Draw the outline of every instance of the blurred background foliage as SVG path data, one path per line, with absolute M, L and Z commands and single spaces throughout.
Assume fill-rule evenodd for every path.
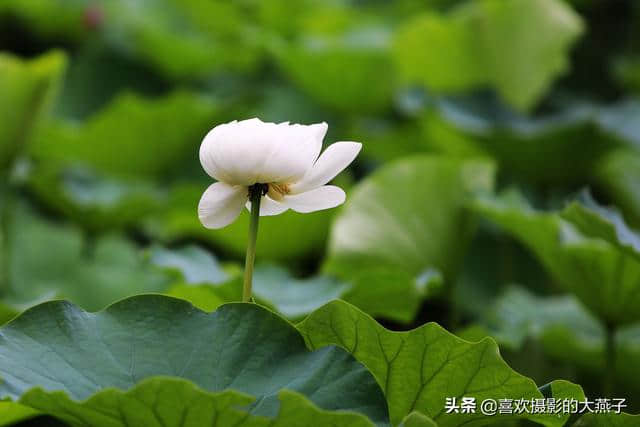
M 297 0 L 109 0 L 3 0 L 0 6 L 0 150 L 2 230 L 0 319 L 6 321 L 29 305 L 55 297 L 65 297 L 92 311 L 139 292 L 162 292 L 185 298 L 206 310 L 237 297 L 248 222 L 246 214 L 225 230 L 206 231 L 197 220 L 196 205 L 209 180 L 199 165 L 197 153 L 202 136 L 217 123 L 257 116 L 267 121 L 329 122 L 327 141 L 352 140 L 364 142 L 363 152 L 352 168 L 337 179 L 350 195 L 344 208 L 304 215 L 291 212 L 261 221 L 255 289 L 256 299 L 296 321 L 333 298 L 344 298 L 399 330 L 434 320 L 470 339 L 494 335 L 511 365 L 540 384 L 561 376 L 582 384 L 591 395 L 599 393 L 608 329 L 616 328 L 616 395 L 628 397 L 640 395 L 640 246 L 633 228 L 640 226 L 640 4 L 633 0 Z M 565 207 L 586 186 L 591 195 Z M 616 213 L 601 206 L 616 205 Z

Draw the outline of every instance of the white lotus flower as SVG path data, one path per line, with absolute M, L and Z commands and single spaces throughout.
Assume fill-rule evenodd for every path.
M 283 123 L 267 123 L 255 118 L 250 120 L 235 121 L 214 127 L 205 137 L 201 145 L 199 155 L 202 166 L 210 176 L 218 181 L 207 188 L 199 202 L 198 211 L 200 220 L 205 227 L 214 229 L 223 227 L 233 222 L 240 214 L 244 206 L 250 209 L 249 188 L 256 184 L 263 184 L 264 194 L 260 202 L 260 216 L 277 215 L 289 209 L 303 213 L 332 208 L 343 203 L 345 199 L 345 192 L 337 186 L 325 185 L 353 161 L 361 149 L 361 143 L 344 141 L 332 144 L 320 155 L 323 139 L 327 130 L 327 123 L 306 125 Z

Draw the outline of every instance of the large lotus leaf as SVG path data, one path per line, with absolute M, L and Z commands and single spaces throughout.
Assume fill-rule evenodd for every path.
M 549 283 L 549 278 L 534 257 L 520 245 L 497 231 L 493 227 L 481 225 L 464 256 L 460 271 L 455 278 L 454 292 L 457 308 L 475 316 L 482 313 L 500 291 L 500 287 L 505 283 L 516 282 L 539 287 Z M 359 294 L 370 300 L 366 303 L 356 300 L 356 294 L 342 297 L 374 316 L 390 317 L 406 323 L 411 320 L 412 307 L 419 306 L 420 292 L 409 287 L 405 300 L 399 298 L 400 294 L 395 292 L 392 299 L 384 296 L 384 287 L 397 289 L 399 280 L 392 277 L 394 273 L 390 273 L 387 268 L 383 268 L 378 272 L 368 269 L 360 274 L 368 276 L 360 281 L 365 285 L 354 289 L 363 291 Z M 373 133 L 377 132 L 382 139 L 372 140 L 367 136 L 367 153 L 370 153 L 370 142 L 380 143 L 380 152 L 376 152 L 374 156 L 381 156 L 387 145 L 393 143 L 391 135 L 384 135 L 385 131 L 376 127 L 374 122 L 369 130 Z M 413 139 L 409 137 L 397 139 L 398 144 L 404 139 L 415 140 L 419 137 L 414 135 Z M 505 257 L 508 257 L 509 264 L 505 265 Z M 432 290 L 437 294 L 437 286 Z M 397 303 L 398 311 L 393 307 Z M 436 281 L 431 285 L 437 285 Z
M 377 111 L 387 108 L 391 105 L 393 90 L 393 79 L 389 77 L 393 72 L 389 49 L 389 34 L 387 30 L 379 28 L 365 28 L 338 35 L 311 35 L 294 42 L 276 44 L 274 50 L 279 65 L 292 81 L 318 102 L 341 111 L 359 113 Z
M 560 335 L 572 337 L 556 352 L 571 353 L 572 358 L 576 359 L 576 354 L 566 351 L 567 346 L 582 348 L 581 354 L 586 354 L 602 348 L 604 337 L 604 328 L 591 314 L 584 309 L 573 296 L 561 296 L 539 297 L 533 294 L 524 288 L 512 286 L 497 298 L 493 307 L 487 311 L 483 322 L 487 327 L 490 333 L 500 344 L 515 349 L 520 349 L 527 338 L 536 338 L 544 341 L 547 336 L 551 337 Z M 601 358 L 597 357 L 592 360 L 601 362 Z
M 126 391 L 145 378 L 156 376 L 175 376 L 192 381 L 207 391 L 235 390 L 249 394 L 259 399 L 251 406 L 251 413 L 274 417 L 278 409 L 277 393 L 285 388 L 300 392 L 321 408 L 351 410 L 363 413 L 379 424 L 387 421 L 387 410 L 383 394 L 371 374 L 348 353 L 338 347 L 329 347 L 309 353 L 302 337 L 291 324 L 266 309 L 254 304 L 227 304 L 210 313 L 201 312 L 185 301 L 159 295 L 143 295 L 122 300 L 97 313 L 88 313 L 66 301 L 51 301 L 29 309 L 0 329 L 0 379 L 0 397 L 10 397 L 28 405 L 33 387 L 41 387 L 53 400 L 61 397 L 54 392 L 62 391 L 74 400 L 83 400 L 110 387 Z
M 628 226 L 619 211 L 613 207 L 605 207 L 598 204 L 592 197 L 587 190 L 580 197 L 580 201 L 574 201 L 570 204 L 561 212 L 561 216 L 565 219 L 571 222 L 585 235 L 591 237 L 601 238 L 625 251 L 632 256 L 636 257 L 640 262 L 640 236 Z
M 106 43 L 126 54 L 148 64 L 169 78 L 181 80 L 205 77 L 214 72 L 224 70 L 247 71 L 254 66 L 259 58 L 259 51 L 254 39 L 247 34 L 247 20 L 241 8 L 232 3 L 220 1 L 194 0 L 179 1 L 173 0 L 134 1 L 128 0 L 102 2 L 102 9 L 104 16 L 104 28 L 103 35 Z M 243 48 L 234 47 L 241 44 Z
M 62 52 L 54 51 L 29 60 L 23 60 L 7 53 L 0 52 L 0 92 L 2 96 L 0 100 L 0 171 L 6 167 L 31 136 L 33 129 L 44 111 L 50 104 L 57 91 L 66 63 L 66 57 Z
M 355 186 L 343 209 L 332 226 L 328 259 L 325 266 L 326 271 L 352 283 L 355 290 L 362 288 L 362 292 L 376 294 L 378 300 L 390 305 L 393 300 L 410 298 L 414 303 L 406 306 L 405 312 L 396 317 L 400 320 L 412 318 L 424 292 L 417 280 L 427 272 L 434 269 L 442 272 L 445 280 L 453 279 L 470 238 L 472 229 L 466 205 L 474 193 L 492 190 L 494 168 L 491 163 L 481 160 L 463 160 L 434 156 L 415 156 L 396 161 L 381 168 Z M 385 286 L 382 282 L 387 283 L 388 294 L 384 296 L 374 287 Z M 371 281 L 377 273 L 384 274 L 383 279 Z M 367 312 L 367 306 L 360 306 Z
M 640 156 L 637 151 L 627 150 L 617 150 L 601 159 L 597 166 L 596 173 L 599 186 L 603 188 L 607 194 L 622 210 L 626 218 L 632 225 L 636 227 L 640 226 Z
M 473 193 L 492 190 L 494 169 L 491 163 L 483 160 L 461 160 L 444 157 L 424 155 L 406 158 L 382 167 L 357 185 L 350 196 L 332 228 L 329 258 L 326 269 L 340 273 L 353 273 L 371 268 L 383 266 L 402 270 L 417 276 L 431 266 L 443 271 L 446 277 L 454 274 L 468 233 L 465 206 Z
M 301 394 L 287 390 L 279 391 L 278 396 L 280 407 L 278 413 L 268 417 L 253 414 L 243 409 L 255 399 L 238 391 L 207 392 L 189 382 L 181 379 L 156 377 L 143 381 L 138 385 L 126 392 L 110 389 L 99 392 L 84 402 L 77 402 L 62 393 L 46 393 L 39 389 L 32 390 L 23 397 L 24 401 L 37 408 L 43 413 L 55 415 L 59 419 L 68 422 L 70 426 L 115 427 L 139 426 L 160 427 L 198 427 L 204 425 L 225 427 L 231 425 L 253 426 L 260 427 L 276 426 L 285 427 L 316 425 L 329 425 L 341 427 L 374 427 L 373 423 L 363 415 L 345 411 L 329 411 L 318 408 Z M 11 423 L 4 424 L 0 422 L 0 427 Z
M 118 235 L 107 235 L 102 237 L 86 236 L 77 228 L 69 225 L 57 225 L 52 222 L 44 220 L 22 205 L 18 205 L 10 227 L 9 250 L 9 267 L 10 289 L 7 298 L 14 303 L 26 303 L 46 297 L 50 298 L 54 296 L 67 298 L 87 309 L 97 310 L 119 299 L 136 293 L 160 291 L 165 289 L 169 283 L 169 278 L 150 263 L 133 243 Z
M 519 197 L 506 196 L 501 198 L 485 199 L 477 202 L 476 207 L 477 211 L 506 230 L 531 250 L 559 284 L 576 295 L 585 305 L 605 323 L 616 325 L 634 322 L 640 320 L 640 261 L 625 250 L 602 239 L 585 237 L 570 223 L 560 217 L 558 213 L 536 211 L 531 208 Z
M 105 107 L 81 124 L 62 120 L 52 121 L 35 136 L 30 153 L 43 162 L 55 162 L 67 165 L 82 162 L 104 173 L 130 177 L 155 176 L 166 177 L 167 173 L 176 171 L 188 161 L 193 163 L 193 157 L 202 138 L 214 122 L 216 108 L 210 101 L 188 92 L 177 92 L 157 99 L 144 98 L 131 94 L 120 95 Z
M 33 297 L 30 295 L 23 295 L 15 294 L 11 290 L 3 293 L 3 297 L 0 301 L 0 326 L 6 323 L 27 309 L 34 306 L 47 301 L 54 297 L 54 294 L 47 292 Z
M 519 179 L 538 184 L 560 183 L 565 184 L 584 185 L 584 177 L 592 172 L 607 151 L 620 146 L 633 146 L 637 144 L 631 133 L 620 135 L 603 117 L 616 117 L 620 120 L 630 113 L 624 112 L 623 103 L 603 106 L 580 103 L 574 103 L 547 114 L 534 118 L 515 113 L 499 105 L 487 96 L 460 99 L 442 98 L 436 100 L 431 108 L 422 118 L 424 137 L 430 147 L 440 152 L 456 155 L 476 155 L 481 152 L 495 156 L 504 172 Z M 640 116 L 636 109 L 635 120 Z M 572 158 L 571 162 L 566 162 L 566 158 Z
M 145 228 L 147 233 L 165 242 L 169 242 L 190 238 L 210 243 L 220 250 L 240 260 L 244 258 L 249 226 L 249 213 L 244 211 L 234 223 L 220 230 L 209 230 L 204 228 L 198 219 L 196 207 L 207 185 L 179 184 L 172 189 L 167 205 L 156 215 L 147 219 Z M 321 252 L 325 245 L 330 221 L 334 214 L 334 209 L 307 214 L 301 214 L 290 211 L 277 216 L 261 218 L 256 254 L 258 260 L 265 261 L 298 259 L 315 255 Z
M 466 3 L 445 15 L 425 14 L 419 15 L 408 21 L 399 31 L 394 44 L 396 61 L 405 79 L 423 84 L 430 90 L 441 92 L 458 92 L 488 86 L 492 87 L 510 104 L 520 109 L 529 109 L 545 94 L 553 80 L 568 69 L 568 49 L 583 32 L 582 19 L 569 7 L 560 0 L 514 0 L 507 2 L 499 0 L 483 0 Z
M 391 422 L 396 424 L 413 411 L 418 411 L 436 421 L 441 427 L 466 425 L 474 422 L 479 424 L 505 419 L 505 415 L 499 415 L 488 420 L 479 412 L 474 414 L 445 413 L 445 398 L 450 397 L 475 397 L 477 402 L 487 399 L 518 398 L 543 398 L 533 381 L 512 370 L 501 358 L 496 344 L 491 338 L 475 343 L 465 341 L 449 333 L 434 322 L 406 332 L 395 332 L 387 330 L 373 319 L 353 306 L 341 301 L 334 301 L 313 313 L 298 326 L 310 348 L 315 349 L 330 345 L 338 345 L 348 350 L 371 371 L 384 391 L 389 405 Z M 553 397 L 565 397 L 584 398 L 581 387 L 558 380 L 551 385 Z M 569 415 L 553 416 L 529 416 L 533 420 L 548 426 L 563 426 Z
M 605 328 L 574 297 L 569 295 L 540 297 L 521 287 L 510 287 L 496 300 L 494 305 L 485 313 L 481 328 L 473 326 L 460 334 L 464 338 L 477 340 L 485 336 L 493 336 L 499 344 L 513 350 L 521 351 L 526 340 L 533 340 L 540 343 L 545 353 L 554 359 L 563 361 L 601 375 L 605 367 Z M 616 335 L 616 366 L 618 381 L 633 387 L 634 379 L 640 375 L 637 365 L 634 361 L 640 356 L 640 325 L 636 324 L 620 329 Z
M 157 210 L 165 201 L 165 194 L 149 181 L 134 178 L 124 179 L 99 174 L 89 168 L 78 165 L 63 168 L 53 165 L 44 164 L 33 168 L 29 175 L 28 186 L 42 202 L 93 232 L 97 232 L 135 225 L 140 222 L 141 218 Z

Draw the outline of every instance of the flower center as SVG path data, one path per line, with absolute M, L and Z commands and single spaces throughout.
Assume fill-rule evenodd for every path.
M 288 184 L 270 183 L 268 187 L 267 195 L 272 199 L 276 201 L 282 201 L 284 198 L 284 196 L 290 194 L 290 189 Z

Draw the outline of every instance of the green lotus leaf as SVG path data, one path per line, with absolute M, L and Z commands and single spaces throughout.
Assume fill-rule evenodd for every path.
M 512 193 L 498 198 L 486 198 L 475 203 L 477 211 L 493 222 L 498 224 L 531 250 L 558 284 L 575 294 L 583 304 L 605 324 L 616 325 L 628 324 L 640 320 L 640 260 L 619 247 L 599 238 L 589 238 L 580 233 L 575 226 L 565 220 L 556 212 L 545 212 L 533 210 L 520 196 Z
M 343 34 L 315 34 L 306 36 L 301 41 L 276 43 L 274 51 L 278 64 L 286 75 L 300 88 L 320 103 L 340 111 L 361 113 L 379 111 L 388 108 L 391 104 L 393 93 L 393 79 L 389 78 L 376 79 L 371 85 L 371 69 L 380 75 L 392 75 L 394 71 L 390 55 L 389 31 L 383 28 L 369 28 L 351 29 Z
M 406 80 L 413 83 L 421 83 L 431 90 L 441 92 L 457 92 L 491 86 L 508 102 L 515 107 L 524 110 L 534 106 L 546 92 L 554 80 L 568 69 L 568 50 L 584 30 L 581 18 L 565 3 L 557 0 L 517 0 L 506 2 L 498 0 L 483 0 L 466 3 L 445 15 L 419 14 L 404 24 L 396 36 L 394 43 L 394 54 L 398 67 Z
M 421 127 L 423 134 L 417 136 L 425 146 L 450 155 L 465 156 L 491 155 L 495 157 L 504 173 L 517 179 L 540 185 L 584 185 L 584 179 L 596 169 L 599 180 L 606 188 L 624 188 L 633 182 L 635 150 L 640 146 L 640 140 L 637 125 L 640 118 L 640 103 L 635 99 L 604 105 L 581 102 L 562 103 L 551 111 L 533 117 L 515 112 L 501 105 L 490 96 L 469 96 L 454 98 L 436 98 L 421 118 Z M 610 160 L 609 153 L 615 150 L 623 153 Z M 567 158 L 573 159 L 570 163 L 565 162 Z M 414 145 L 414 151 L 420 147 Z
M 552 110 L 533 116 L 518 113 L 497 102 L 493 96 L 481 94 L 456 97 L 426 97 L 414 91 L 406 91 L 400 100 L 409 115 L 417 116 L 418 120 L 400 121 L 377 117 L 367 117 L 355 121 L 349 133 L 367 144 L 363 155 L 385 162 L 416 153 L 433 151 L 457 157 L 492 156 L 498 161 L 502 175 L 537 185 L 584 185 L 584 179 L 596 169 L 599 183 L 619 199 L 624 210 L 634 212 L 636 172 L 638 168 L 636 149 L 640 144 L 638 125 L 640 121 L 640 103 L 635 99 L 605 105 L 582 102 L 559 102 Z
M 168 275 L 153 266 L 136 245 L 118 233 L 101 236 L 87 236 L 77 227 L 44 219 L 22 204 L 18 204 L 11 216 L 8 241 L 9 269 L 8 267 L 9 287 L 6 291 L 4 303 L 15 309 L 23 309 L 36 303 L 55 297 L 67 298 L 86 309 L 97 310 L 122 298 L 138 293 L 164 291 L 170 282 Z
M 515 372 L 501 359 L 496 342 L 489 338 L 476 343 L 465 341 L 449 333 L 435 323 L 429 323 L 411 331 L 395 332 L 386 329 L 360 310 L 342 301 L 334 301 L 315 311 L 298 326 L 310 348 L 315 349 L 330 345 L 338 345 L 348 350 L 370 370 L 384 391 L 389 405 L 391 422 L 396 425 L 412 412 L 417 411 L 429 417 L 441 427 L 467 425 L 474 422 L 480 424 L 503 419 L 510 415 L 497 415 L 489 420 L 480 413 L 466 414 L 445 412 L 445 401 L 447 397 L 475 397 L 477 402 L 487 399 L 543 398 L 543 396 L 532 380 Z M 551 384 L 552 396 L 560 398 L 584 398 L 581 387 L 567 382 L 558 381 Z M 546 426 L 562 426 L 569 419 L 567 415 L 528 415 L 530 419 Z
M 480 324 L 470 326 L 458 334 L 464 339 L 479 340 L 487 335 L 495 338 L 501 347 L 520 352 L 527 340 L 533 340 L 540 344 L 545 354 L 553 360 L 562 361 L 602 376 L 605 369 L 605 328 L 595 317 L 586 310 L 574 296 L 570 295 L 540 297 L 533 294 L 524 288 L 512 286 L 496 299 L 495 303 L 485 314 Z M 640 324 L 633 324 L 619 329 L 615 336 L 616 348 L 616 370 L 617 382 L 632 388 L 637 386 L 634 381 L 640 373 L 635 362 L 640 355 Z
M 590 237 L 601 238 L 631 255 L 636 257 L 640 262 L 640 236 L 626 224 L 624 219 L 618 210 L 612 207 L 604 207 L 598 204 L 587 191 L 582 194 L 579 201 L 574 201 L 570 204 L 561 212 L 561 216 L 572 223 L 585 235 Z
M 514 349 L 520 349 L 527 338 L 534 338 L 544 340 L 558 334 L 568 338 L 563 347 L 555 353 L 566 352 L 567 346 L 583 348 L 582 354 L 599 347 L 603 350 L 605 332 L 603 326 L 572 296 L 559 296 L 539 297 L 533 294 L 525 288 L 512 286 L 507 289 L 495 302 L 494 306 L 488 311 L 483 322 L 487 327 L 491 335 L 500 343 Z M 603 358 L 599 357 L 594 360 L 601 363 Z M 572 358 L 576 358 L 576 354 L 572 352 Z
M 136 225 L 142 218 L 158 209 L 165 201 L 165 196 L 157 187 L 147 180 L 131 178 L 123 179 L 99 174 L 89 168 L 78 165 L 63 167 L 52 165 L 41 165 L 29 173 L 28 187 L 35 193 L 39 200 L 93 232 L 105 231 Z
M 636 151 L 620 149 L 612 152 L 602 158 L 597 166 L 596 171 L 599 186 L 603 189 L 622 210 L 630 224 L 636 227 L 640 226 L 640 156 Z
M 43 114 L 50 105 L 57 92 L 67 62 L 65 54 L 59 51 L 53 51 L 32 59 L 24 60 L 7 53 L 0 52 L 0 92 L 2 96 L 0 103 L 0 171 L 6 168 L 16 155 L 22 150 L 26 151 L 26 142 L 31 139 L 34 129 L 38 124 Z
M 129 93 L 120 94 L 102 109 L 89 117 L 86 121 L 79 123 L 61 119 L 50 122 L 35 135 L 30 153 L 42 163 L 69 165 L 81 163 L 105 174 L 128 178 L 159 177 L 166 178 L 169 173 L 177 173 L 184 164 L 193 164 L 193 157 L 203 137 L 215 121 L 217 107 L 208 100 L 189 92 L 175 92 L 157 99 L 145 98 Z
M 247 34 L 249 22 L 242 8 L 227 2 L 213 2 L 205 0 L 163 0 L 143 1 L 117 0 L 103 3 L 105 42 L 122 53 L 147 64 L 167 78 L 180 81 L 207 77 L 216 72 L 224 71 L 247 72 L 259 63 L 260 56 L 259 45 Z M 234 48 L 241 43 L 242 49 Z
M 389 305 L 391 313 L 386 313 L 395 320 L 406 322 L 413 318 L 422 298 L 429 295 L 429 288 L 420 284 L 425 272 L 436 270 L 442 273 L 445 281 L 453 280 L 470 239 L 473 223 L 465 206 L 475 193 L 492 190 L 494 168 L 490 162 L 479 160 L 460 160 L 451 158 L 425 155 L 408 157 L 391 163 L 379 169 L 355 186 L 343 209 L 336 219 L 331 230 L 328 258 L 324 267 L 325 271 L 353 284 L 353 292 L 363 296 L 376 295 L 377 307 L 370 307 L 365 298 L 354 298 L 354 302 L 367 312 L 380 313 L 381 305 Z
M 215 392 L 233 390 L 248 394 L 258 399 L 249 407 L 252 414 L 274 417 L 279 409 L 278 393 L 285 388 L 300 392 L 316 405 L 325 410 L 348 410 L 362 413 L 375 422 L 384 424 L 388 419 L 385 398 L 372 375 L 347 352 L 337 347 L 329 347 L 311 352 L 306 349 L 304 339 L 291 324 L 266 309 L 254 304 L 226 304 L 212 313 L 206 313 L 179 299 L 158 295 L 142 295 L 122 300 L 97 313 L 89 313 L 66 301 L 47 302 L 26 311 L 0 329 L 0 379 L 0 398 L 8 397 L 32 408 L 42 410 L 50 405 L 66 407 L 72 401 L 90 400 L 84 403 L 91 406 L 92 396 L 98 393 L 96 406 L 100 407 L 119 394 L 111 389 L 129 390 L 144 379 L 156 376 L 172 376 L 191 381 L 206 391 Z M 172 400 L 173 395 L 169 390 L 164 398 Z M 179 419 L 181 413 L 168 411 Z
M 237 391 L 208 392 L 185 380 L 166 377 L 155 377 L 144 380 L 126 392 L 109 388 L 93 395 L 84 402 L 74 401 L 62 392 L 48 393 L 38 388 L 27 393 L 22 399 L 37 408 L 41 412 L 13 403 L 4 403 L 14 419 L 1 418 L 0 426 L 9 426 L 15 421 L 30 418 L 38 414 L 49 414 L 67 422 L 70 426 L 121 427 L 136 425 L 155 427 L 180 427 L 208 425 L 215 426 L 240 425 L 245 426 L 306 426 L 317 423 L 342 427 L 374 427 L 373 423 L 361 414 L 345 411 L 329 411 L 318 408 L 301 394 L 284 389 L 278 393 L 280 406 L 277 414 L 270 417 L 255 415 L 243 409 L 255 399 Z

